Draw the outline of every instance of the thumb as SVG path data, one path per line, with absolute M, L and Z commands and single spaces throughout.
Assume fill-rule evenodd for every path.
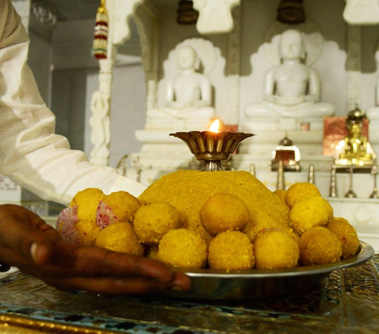
M 52 249 L 52 245 L 49 243 L 39 241 L 35 241 L 31 244 L 30 249 L 30 254 L 34 263 L 39 266 L 41 266 L 45 265 L 49 263 L 52 257 L 53 250 Z

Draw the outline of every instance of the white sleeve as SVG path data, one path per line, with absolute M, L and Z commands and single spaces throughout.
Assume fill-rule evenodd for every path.
M 47 108 L 40 95 L 32 73 L 27 64 L 27 57 L 29 41 L 20 19 L 9 0 L 1 1 L 0 8 L 0 173 L 9 177 L 23 187 L 33 192 L 44 199 L 66 204 L 70 201 L 77 191 L 90 187 L 96 187 L 101 189 L 106 193 L 123 190 L 137 196 L 145 189 L 143 185 L 119 175 L 113 168 L 96 166 L 88 162 L 86 155 L 80 151 L 70 150 L 69 144 L 66 138 L 55 134 L 55 118 L 52 112 Z

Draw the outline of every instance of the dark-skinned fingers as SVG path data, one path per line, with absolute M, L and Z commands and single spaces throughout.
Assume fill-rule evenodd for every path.
M 73 250 L 72 246 L 63 243 L 60 243 L 55 252 L 53 261 L 65 267 L 70 268 L 75 274 L 90 276 L 123 276 L 146 277 L 155 279 L 162 282 L 171 282 L 174 278 L 174 272 L 164 264 L 154 260 L 124 253 L 115 252 L 95 247 L 79 247 Z
M 41 245 L 43 245 L 45 257 L 46 259 L 50 258 L 48 254 L 52 251 L 52 245 L 56 237 L 51 240 L 49 239 L 52 232 L 47 228 L 42 228 L 50 231 L 50 234 L 42 232 L 39 229 L 47 224 L 34 213 L 20 206 L 12 205 L 0 206 L 0 244 L 21 254 L 27 259 L 32 259 L 31 248 L 32 244 L 36 242 Z
M 29 265 L 30 261 L 31 260 L 27 261 L 23 255 L 18 253 L 15 253 L 14 250 L 8 248 L 3 246 L 0 246 L 0 261 L 9 265 L 18 267 L 21 265 Z
M 16 253 L 12 250 L 8 248 L 4 247 L 0 247 L 0 261 L 17 268 L 24 273 L 43 279 L 47 277 L 52 278 L 59 278 L 73 276 L 67 269 L 62 270 L 61 268 L 54 266 L 37 266 L 31 259 L 27 259 L 21 254 Z
M 0 261 L 12 266 L 19 268 L 23 273 L 29 274 L 40 278 L 47 277 L 62 277 L 64 274 L 61 269 L 56 267 L 50 266 L 40 267 L 35 264 L 33 260 L 25 258 L 24 254 L 15 253 L 15 251 L 6 247 L 0 247 Z M 64 270 L 67 272 L 67 269 Z
M 178 288 L 179 289 L 185 291 L 189 290 L 191 287 L 191 282 L 192 284 L 190 277 L 189 277 L 183 273 L 179 272 L 176 272 L 173 280 L 171 283 L 172 287 Z
M 3 204 L 5 205 L 0 205 L 0 218 L 1 220 L 5 220 L 9 217 L 11 217 L 21 222 L 25 222 L 29 225 L 36 227 L 40 225 L 46 224 L 46 223 L 43 219 L 33 212 L 23 206 L 10 204 Z
M 58 242 L 58 241 L 62 240 L 62 238 L 59 232 L 53 227 L 45 223 L 46 224 L 38 226 L 38 230 L 42 232 L 49 237 L 48 238 L 48 239 L 54 242 Z
M 173 286 L 169 283 L 158 282 L 150 279 L 126 277 L 127 278 L 99 277 L 95 278 L 79 277 L 72 277 L 67 279 L 45 280 L 46 283 L 62 290 L 81 290 L 108 295 L 115 295 L 128 294 L 133 295 L 151 293 L 169 289 Z

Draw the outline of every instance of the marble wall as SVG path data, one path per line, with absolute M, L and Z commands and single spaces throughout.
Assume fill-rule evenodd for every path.
M 213 74 L 211 79 L 217 86 L 215 102 L 220 116 L 227 118 L 231 107 L 230 94 L 231 89 L 235 89 L 227 79 L 229 62 L 234 57 L 229 53 L 232 47 L 239 47 L 240 78 L 238 82 L 239 95 L 237 116 L 229 122 L 244 122 L 243 109 L 246 104 L 262 99 L 262 85 L 264 73 L 271 65 L 266 56 L 264 43 L 267 33 L 274 23 L 279 0 L 242 0 L 240 6 L 235 9 L 235 14 L 238 19 L 239 35 L 232 38 L 227 34 L 201 36 L 193 26 L 176 26 L 176 2 L 157 1 L 160 18 L 159 59 L 159 79 L 164 77 L 164 63 L 170 52 L 178 43 L 187 38 L 202 37 L 211 41 L 220 52 L 225 69 Z M 53 34 L 51 67 L 40 68 L 34 64 L 35 73 L 43 95 L 51 105 L 58 118 L 57 130 L 68 136 L 73 147 L 83 149 L 89 154 L 92 148 L 89 138 L 90 95 L 97 89 L 97 62 L 90 56 L 94 20 L 80 21 L 58 22 Z M 319 58 L 312 66 L 319 72 L 322 82 L 322 99 L 333 104 L 337 109 L 336 115 L 345 115 L 349 108 L 349 83 L 347 54 L 349 30 L 342 16 L 345 0 L 303 1 L 307 18 L 317 26 L 324 38 L 324 46 Z M 134 132 L 143 128 L 146 110 L 146 94 L 145 79 L 140 59 L 141 52 L 137 35 L 134 33 L 131 40 L 127 41 L 127 50 L 116 65 L 112 97 L 112 141 L 110 165 L 114 166 L 122 155 L 139 151 L 141 145 L 135 138 Z M 358 66 L 361 70 L 358 77 L 358 102 L 363 110 L 375 104 L 375 84 L 379 71 L 376 67 L 374 55 L 379 39 L 379 26 L 354 27 L 361 53 Z M 31 58 L 42 49 L 46 58 L 50 51 L 43 44 L 40 37 L 32 32 Z M 52 67 L 53 75 L 52 87 L 42 81 L 48 77 Z M 42 64 L 49 63 L 47 58 Z

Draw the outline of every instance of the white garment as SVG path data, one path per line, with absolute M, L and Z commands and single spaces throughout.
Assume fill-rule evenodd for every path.
M 55 118 L 52 112 L 47 108 L 40 95 L 32 73 L 27 63 L 29 40 L 20 18 L 9 0 L 0 0 L 0 173 L 9 177 L 23 187 L 31 191 L 44 199 L 67 204 L 78 191 L 90 187 L 96 187 L 101 189 L 106 193 L 123 190 L 137 196 L 144 190 L 145 186 L 119 175 L 111 168 L 92 165 L 83 152 L 70 150 L 69 144 L 66 138 L 55 134 Z

